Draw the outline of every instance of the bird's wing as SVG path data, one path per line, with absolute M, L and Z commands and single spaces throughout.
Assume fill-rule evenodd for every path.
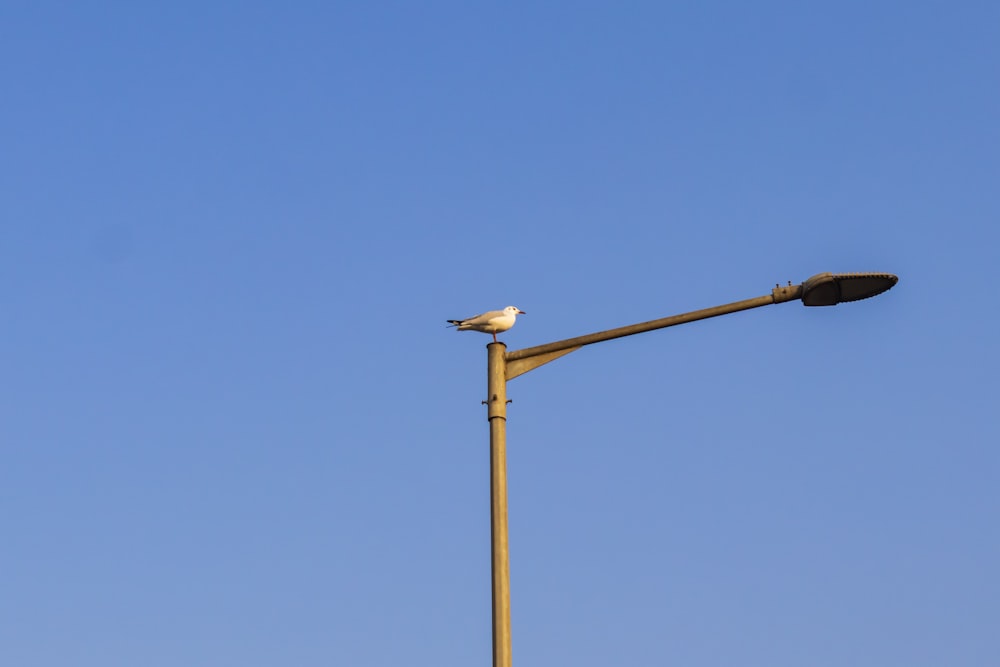
M 462 321 L 460 324 L 470 326 L 478 326 L 487 325 L 494 319 L 503 315 L 503 311 L 491 311 L 471 317 Z

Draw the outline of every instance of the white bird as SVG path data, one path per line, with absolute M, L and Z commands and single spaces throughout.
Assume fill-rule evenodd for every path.
M 450 325 L 457 327 L 457 331 L 465 331 L 469 330 L 492 334 L 495 343 L 497 333 L 506 331 L 513 327 L 518 314 L 526 314 L 515 306 L 508 306 L 501 311 L 491 311 L 461 320 L 446 320 Z

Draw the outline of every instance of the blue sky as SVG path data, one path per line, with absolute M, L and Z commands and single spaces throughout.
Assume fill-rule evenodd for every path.
M 6 2 L 0 9 L 3 142 L 0 163 L 0 306 L 3 310 L 0 398 L 0 662 L 22 666 L 471 665 L 491 660 L 485 336 L 445 329 L 445 320 L 513 304 L 528 312 L 504 338 L 510 350 L 742 299 L 823 271 L 892 271 L 901 282 L 879 299 L 816 310 L 789 303 L 589 347 L 511 382 L 508 426 L 513 650 L 516 665 L 979 665 L 995 660 L 1000 612 L 998 318 L 991 294 L 997 260 L 1000 168 L 1000 8 L 992 2 L 510 3 Z

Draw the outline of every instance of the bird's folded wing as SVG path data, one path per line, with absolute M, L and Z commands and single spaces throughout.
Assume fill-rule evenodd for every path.
M 485 325 L 490 323 L 493 319 L 503 314 L 499 311 L 491 311 L 486 313 L 485 313 L 463 320 L 462 324 L 467 325 Z

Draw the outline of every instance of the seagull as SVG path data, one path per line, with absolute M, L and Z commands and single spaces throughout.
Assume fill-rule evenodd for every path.
M 513 327 L 518 314 L 526 314 L 515 306 L 508 306 L 502 310 L 491 311 L 462 320 L 446 320 L 450 325 L 457 327 L 457 331 L 465 331 L 469 330 L 492 334 L 494 342 L 497 342 L 496 333 L 506 331 Z

